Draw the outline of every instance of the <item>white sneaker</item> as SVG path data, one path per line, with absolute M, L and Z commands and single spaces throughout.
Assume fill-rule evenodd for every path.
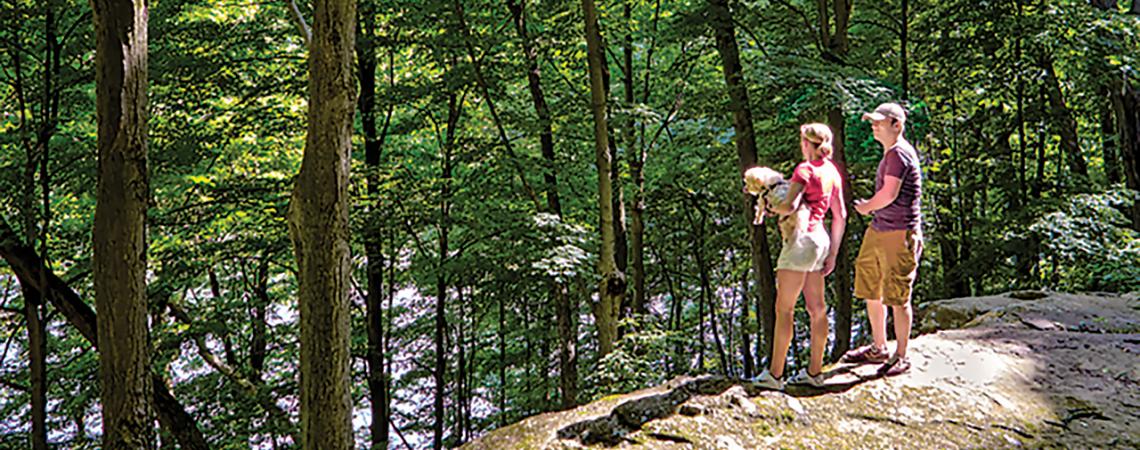
M 751 380 L 755 385 L 772 390 L 784 390 L 784 383 L 772 376 L 768 369 L 765 369 L 758 375 Z
M 820 388 L 824 386 L 825 378 L 822 372 L 814 376 L 809 375 L 806 369 L 800 369 L 788 382 L 789 384 L 804 385 L 808 385 L 813 387 Z

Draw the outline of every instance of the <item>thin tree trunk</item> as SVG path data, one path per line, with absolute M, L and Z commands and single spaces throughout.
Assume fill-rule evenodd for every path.
M 76 292 L 46 266 L 34 249 L 26 245 L 10 227 L 5 220 L 0 219 L 0 255 L 12 270 L 23 288 L 32 288 L 49 301 L 89 343 L 98 348 L 98 318 L 93 309 L 78 296 Z M 205 450 L 209 448 L 194 419 L 170 392 L 162 378 L 156 374 L 151 374 L 154 398 L 160 424 L 175 437 L 180 447 L 189 450 Z
M 1088 176 L 1087 164 L 1084 157 L 1081 153 L 1077 131 L 1077 123 L 1069 109 L 1066 105 L 1061 90 L 1060 82 L 1055 73 L 1052 59 L 1045 58 L 1042 62 L 1050 107 L 1053 116 L 1061 138 L 1062 151 L 1064 155 L 1063 159 L 1068 161 L 1071 172 L 1086 177 Z
M 645 302 L 644 247 L 644 189 L 645 179 L 643 171 L 646 147 L 643 141 L 639 146 L 636 140 L 634 115 L 633 115 L 635 96 L 633 54 L 633 41 L 631 32 L 627 31 L 624 37 L 623 50 L 623 82 L 625 107 L 627 111 L 623 134 L 627 157 L 629 158 L 630 174 L 634 184 L 633 198 L 630 211 L 629 244 L 629 272 L 633 286 L 633 298 L 629 310 L 633 315 L 645 316 L 648 312 Z M 633 27 L 631 1 L 626 1 L 623 7 L 625 21 L 629 27 Z
M 46 313 L 45 300 L 41 292 L 39 297 L 32 297 L 30 290 L 24 289 L 25 313 L 27 319 L 31 416 L 31 446 L 33 450 L 44 450 L 48 449 L 46 421 L 48 381 L 46 377 Z M 47 235 L 50 229 L 50 184 L 48 170 L 50 159 L 50 141 L 54 130 L 52 105 L 54 73 L 53 60 L 58 64 L 58 59 L 52 56 L 56 47 L 54 5 L 48 1 L 45 19 L 45 40 L 44 77 L 42 91 L 40 129 L 37 146 L 40 150 L 39 162 L 42 199 L 41 255 L 48 259 Z M 29 247 L 34 246 L 37 237 L 33 201 L 35 187 L 30 175 L 27 180 L 26 231 Z M 33 174 L 34 159 L 29 148 L 29 175 Z M 40 284 L 46 284 L 45 272 L 41 272 Z
M 819 29 L 819 36 L 820 44 L 825 50 L 831 47 L 830 27 L 830 21 L 829 0 L 817 0 L 816 4 Z
M 909 0 L 901 0 L 901 6 L 900 43 L 900 62 L 902 78 L 902 90 L 904 99 L 909 97 L 909 80 L 910 76 L 908 59 L 909 55 L 908 49 L 909 35 Z
M 520 162 L 500 117 L 494 101 L 490 93 L 490 87 L 483 73 L 480 61 L 475 51 L 471 34 L 466 22 L 464 9 L 461 1 L 455 0 L 453 3 L 456 16 L 467 54 L 474 72 L 476 82 L 481 91 L 489 112 L 498 132 L 502 144 L 510 163 L 518 175 L 525 194 L 530 199 L 536 210 L 541 210 L 541 205 L 536 194 L 526 177 L 526 173 Z
M 673 278 L 670 274 L 670 271 L 664 258 L 658 253 L 657 258 L 661 263 L 662 272 L 670 297 L 669 313 L 667 318 L 668 330 L 675 333 L 681 332 L 682 316 L 681 318 L 682 311 L 681 298 L 678 294 Z M 670 361 L 670 374 L 678 374 L 679 361 L 683 360 L 684 350 L 684 344 L 681 340 L 677 340 L 674 345 L 674 351 Z
M 125 449 L 149 449 L 155 447 L 153 392 L 147 322 L 145 221 L 149 192 L 147 162 L 147 4 L 140 0 L 94 0 L 93 5 L 96 40 L 96 96 L 98 131 L 98 194 L 94 224 L 93 265 L 96 307 L 99 311 L 98 338 L 106 344 L 100 348 L 100 376 L 103 422 L 103 448 L 110 450 Z
M 1114 109 L 1111 91 L 1111 87 L 1105 87 L 1101 92 L 1101 98 L 1102 104 L 1100 120 L 1101 132 L 1101 139 L 1103 154 L 1105 174 L 1107 181 L 1111 184 L 1119 182 L 1121 178 L 1119 163 L 1117 156 L 1117 149 L 1120 141 L 1116 128 L 1116 119 L 1114 116 Z
M 1022 59 L 1022 43 L 1024 31 L 1020 25 L 1022 12 L 1021 2 L 1018 2 L 1017 20 L 1019 24 L 1017 28 L 1017 38 L 1015 42 L 1015 62 L 1017 107 L 1016 118 L 1018 129 L 1019 158 L 1018 163 L 1018 196 L 1020 203 L 1027 192 L 1026 185 L 1027 136 L 1026 131 L 1026 123 L 1024 111 L 1025 89 L 1025 77 Z
M 352 69 L 356 15 L 355 0 L 317 0 L 314 4 L 312 38 L 309 53 L 309 97 L 308 126 L 303 160 L 293 191 L 289 214 L 289 228 L 297 264 L 300 329 L 300 392 L 302 449 L 348 449 L 353 447 L 350 344 L 350 306 L 349 295 L 352 266 L 350 261 L 348 208 L 353 114 L 355 107 L 355 84 Z
M 47 450 L 46 410 L 47 402 L 46 355 L 46 338 L 45 321 L 41 313 L 41 306 L 42 298 L 36 298 L 31 295 L 40 294 L 29 289 L 24 289 L 25 315 L 27 319 L 30 386 L 32 430 L 31 437 L 31 449 L 36 450 Z
M 498 309 L 498 328 L 497 332 L 498 336 L 499 355 L 498 368 L 499 383 L 498 414 L 498 427 L 504 427 L 508 423 L 507 418 L 506 402 L 507 394 L 506 368 L 507 364 L 506 331 L 506 319 L 505 296 L 499 296 Z
M 466 441 L 468 424 L 465 413 L 469 408 L 470 399 L 467 390 L 467 365 L 466 344 L 465 323 L 467 315 L 465 307 L 466 302 L 462 286 L 456 286 L 459 313 L 456 324 L 457 372 L 456 376 L 457 392 L 456 419 L 456 441 L 459 447 Z
M 552 117 L 547 104 L 542 86 L 536 48 L 528 33 L 526 26 L 526 0 L 508 0 L 507 5 L 511 13 L 516 30 L 519 36 L 526 61 L 528 89 L 537 115 L 540 129 L 540 144 L 544 165 L 543 169 L 547 212 L 562 218 L 562 212 L 557 181 L 557 165 L 552 128 Z M 577 367 L 576 334 L 572 319 L 575 309 L 572 296 L 568 295 L 566 282 L 553 279 L 550 284 L 551 294 L 555 301 L 555 309 L 558 331 L 560 391 L 562 409 L 569 409 L 577 406 L 577 388 L 578 380 Z
M 598 330 L 599 349 L 598 354 L 599 358 L 606 356 L 613 350 L 617 334 L 617 322 L 625 289 L 626 279 L 616 266 L 615 253 L 616 242 L 612 187 L 610 178 L 611 166 L 606 109 L 605 89 L 602 74 L 603 57 L 596 8 L 593 0 L 582 0 L 585 21 L 588 61 L 591 84 L 591 104 L 595 125 L 595 151 L 598 175 L 598 198 L 600 226 L 602 239 L 598 265 L 601 278 L 599 285 L 599 301 L 592 306 Z
M 270 257 L 269 253 L 264 253 L 260 259 L 255 280 L 254 294 L 251 318 L 251 335 L 249 356 L 252 379 L 258 384 L 262 384 L 262 375 L 264 371 L 267 352 L 267 310 L 271 302 L 268 292 L 269 266 Z
M 1036 152 L 1036 163 L 1035 182 L 1032 188 L 1033 198 L 1040 198 L 1042 189 L 1044 188 L 1045 176 L 1046 155 L 1045 153 L 1047 140 L 1045 135 L 1046 129 L 1044 117 L 1041 117 L 1038 126 L 1038 138 Z M 1045 93 L 1046 87 L 1041 84 L 1039 92 L 1039 105 L 1045 109 Z
M 367 348 L 367 380 L 369 389 L 371 448 L 375 450 L 386 450 L 389 442 L 389 426 L 390 416 L 387 383 L 385 376 L 384 338 L 385 334 L 383 302 L 385 297 L 383 284 L 385 264 L 381 239 L 383 230 L 377 225 L 371 225 L 364 231 L 365 247 L 367 262 L 366 272 L 367 290 L 365 297 L 365 309 L 368 341 Z M 376 224 L 385 223 L 379 217 L 381 209 L 379 202 L 379 178 L 381 154 L 395 103 L 390 103 L 381 133 L 377 136 L 376 83 L 377 53 L 376 48 L 375 0 L 365 0 L 359 4 L 359 26 L 356 44 L 358 75 L 361 92 L 358 100 L 364 137 L 369 217 L 369 223 Z M 389 71 L 393 70 L 392 66 L 393 60 L 389 57 Z
M 739 329 L 740 329 L 741 342 L 740 349 L 743 361 L 743 378 L 751 378 L 754 374 L 756 365 L 752 351 L 751 335 L 749 331 L 749 315 L 751 306 L 750 303 L 748 278 L 745 274 L 741 279 L 740 296 L 741 308 Z
M 439 259 L 437 263 L 436 301 L 434 309 L 435 317 L 435 363 L 433 373 L 434 385 L 434 396 L 433 449 L 438 450 L 443 448 L 445 424 L 446 368 L 446 357 L 447 303 L 448 289 L 446 271 L 449 252 L 451 182 L 453 176 L 452 155 L 459 117 L 460 108 L 458 96 L 452 91 L 448 96 L 448 112 L 446 138 L 443 144 L 441 159 L 441 178 L 439 238 Z
M 738 167 L 741 173 L 755 165 L 757 160 L 754 130 L 748 94 L 739 57 L 738 45 L 735 39 L 735 27 L 726 0 L 709 0 L 711 11 L 711 21 L 716 39 L 718 53 L 721 57 L 729 100 L 729 107 L 732 112 L 735 132 L 735 142 L 738 154 Z M 742 204 L 745 220 L 749 229 L 752 268 L 760 293 L 759 308 L 763 334 L 762 345 L 763 355 L 770 354 L 775 320 L 775 282 L 765 228 L 752 224 L 755 200 L 752 196 L 742 195 Z

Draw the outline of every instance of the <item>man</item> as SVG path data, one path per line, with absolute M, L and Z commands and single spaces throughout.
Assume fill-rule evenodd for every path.
M 874 214 L 871 226 L 867 229 L 855 265 L 855 296 L 865 300 L 873 338 L 872 344 L 849 351 L 841 360 L 852 363 L 883 363 L 878 372 L 887 376 L 899 375 L 909 370 L 910 364 L 907 358 L 907 347 L 912 326 L 913 313 L 910 302 L 913 284 L 916 278 L 918 263 L 922 251 L 921 188 L 921 168 L 916 150 L 905 138 L 906 112 L 899 104 L 886 103 L 879 106 L 872 112 L 863 115 L 863 119 L 870 121 L 875 140 L 882 144 L 884 152 L 877 171 L 874 195 L 869 199 L 855 201 L 855 210 L 862 215 Z M 897 343 L 895 352 L 888 357 L 886 341 L 886 306 L 890 306 L 894 316 L 894 325 Z

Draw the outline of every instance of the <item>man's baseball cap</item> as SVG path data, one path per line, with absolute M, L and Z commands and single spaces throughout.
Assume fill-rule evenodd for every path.
M 863 114 L 862 119 L 865 120 L 875 121 L 889 119 L 895 119 L 901 122 L 905 122 L 907 114 L 905 109 L 896 103 L 883 103 L 876 108 L 873 112 Z

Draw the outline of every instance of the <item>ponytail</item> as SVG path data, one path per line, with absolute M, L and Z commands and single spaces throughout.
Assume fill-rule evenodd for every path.
M 814 144 L 816 148 L 816 156 L 827 159 L 832 158 L 833 148 L 833 135 L 831 130 L 826 124 L 818 123 L 810 123 L 801 126 L 801 137 L 806 140 Z

